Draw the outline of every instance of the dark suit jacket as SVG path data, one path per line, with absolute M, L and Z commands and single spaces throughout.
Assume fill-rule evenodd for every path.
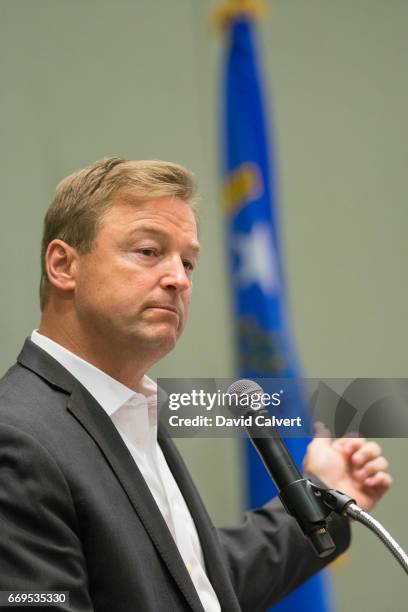
M 74 377 L 48 354 L 27 339 L 17 362 L 0 382 L 0 590 L 61 590 L 70 592 L 70 607 L 62 605 L 54 608 L 59 610 L 109 612 L 203 612 L 202 606 L 178 550 L 145 482 L 115 427 L 103 409 Z M 187 503 L 198 530 L 208 574 L 219 599 L 223 612 L 261 611 L 290 591 L 329 561 L 318 559 L 295 523 L 283 510 L 278 500 L 272 501 L 263 508 L 247 513 L 243 525 L 234 529 L 216 530 L 173 443 L 164 437 L 160 443 L 169 466 Z M 347 520 L 335 517 L 330 530 L 338 546 L 337 553 L 344 551 L 349 542 L 349 528 Z

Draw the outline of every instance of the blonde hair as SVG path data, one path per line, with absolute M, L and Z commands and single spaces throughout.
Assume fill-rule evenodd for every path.
M 131 203 L 139 203 L 162 197 L 178 197 L 187 203 L 196 215 L 196 188 L 193 175 L 182 166 L 174 163 L 156 160 L 148 160 L 128 161 L 119 157 L 110 157 L 98 161 L 89 166 L 70 175 L 59 183 L 44 220 L 41 257 L 40 307 L 43 311 L 47 299 L 49 283 L 45 265 L 45 256 L 49 243 L 55 239 L 61 239 L 82 253 L 92 250 L 96 236 L 104 215 L 112 205 L 114 196 L 119 195 Z

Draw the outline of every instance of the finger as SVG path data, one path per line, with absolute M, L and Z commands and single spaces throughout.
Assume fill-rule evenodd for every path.
M 353 476 L 362 481 L 366 480 L 368 478 L 373 476 L 379 472 L 384 472 L 388 469 L 389 465 L 388 461 L 382 456 L 372 460 L 365 463 L 363 467 L 353 471 Z
M 349 456 L 361 449 L 366 443 L 366 438 L 353 438 L 344 437 L 338 439 L 333 442 L 333 447 L 345 454 Z
M 391 486 L 393 482 L 393 480 L 390 474 L 386 472 L 380 472 L 368 478 L 364 481 L 364 485 L 372 489 L 377 491 L 381 497 Z
M 378 443 L 371 441 L 372 442 L 367 442 L 360 448 L 352 454 L 351 459 L 352 463 L 357 466 L 363 466 L 367 462 L 374 459 L 382 454 L 382 450 Z

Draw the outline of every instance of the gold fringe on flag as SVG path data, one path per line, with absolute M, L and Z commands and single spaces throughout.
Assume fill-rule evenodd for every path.
M 267 9 L 265 0 L 226 0 L 216 9 L 212 17 L 212 21 L 218 29 L 224 31 L 232 19 L 238 15 L 248 15 L 257 20 L 259 20 L 265 17 L 267 13 Z

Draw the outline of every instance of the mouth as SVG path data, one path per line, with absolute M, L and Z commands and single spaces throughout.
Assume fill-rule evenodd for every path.
M 179 310 L 173 306 L 169 305 L 160 304 L 157 304 L 149 306 L 148 305 L 147 309 L 161 310 L 162 311 L 170 312 L 178 316 L 180 316 Z

